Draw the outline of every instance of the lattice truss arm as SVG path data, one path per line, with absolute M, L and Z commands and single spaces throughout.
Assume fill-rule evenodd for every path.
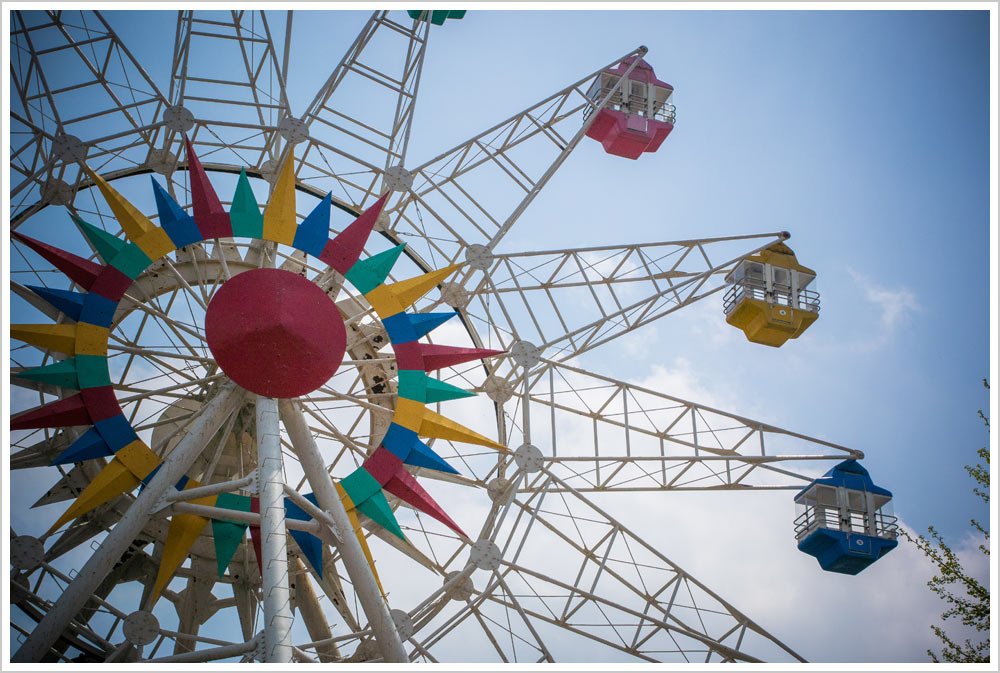
M 285 86 L 287 75 L 275 47 L 269 23 L 263 11 L 180 11 L 178 17 L 169 95 L 172 106 L 183 106 L 192 114 L 191 119 L 170 119 L 163 149 L 172 155 L 159 158 L 165 162 L 176 161 L 184 146 L 177 129 L 181 128 L 190 135 L 196 152 L 206 167 L 214 165 L 256 168 L 266 174 L 276 173 L 277 165 L 267 163 L 273 160 L 280 149 L 277 145 L 279 124 L 290 112 Z
M 11 215 L 36 207 L 39 201 L 61 205 L 71 202 L 82 178 L 77 162 L 86 158 L 95 169 L 103 167 L 112 170 L 143 165 L 159 132 L 163 110 L 168 102 L 99 12 L 82 11 L 11 11 L 11 129 Z
M 381 179 L 387 169 L 404 164 L 423 63 L 431 24 L 422 20 L 397 21 L 398 12 L 377 11 L 373 14 L 298 122 L 309 134 L 303 146 L 297 149 L 301 161 L 297 175 L 301 182 L 332 190 L 334 199 L 358 208 L 369 205 L 385 188 Z
M 546 467 L 533 474 L 519 469 L 496 495 L 483 535 L 498 542 L 496 566 L 489 575 L 476 577 L 480 589 L 456 604 L 448 592 L 409 611 L 418 632 L 411 640 L 414 657 L 424 657 L 437 646 L 476 647 L 494 650 L 503 662 L 608 660 L 605 647 L 619 652 L 622 660 L 703 662 L 803 660 L 799 655 L 608 514 Z M 452 582 L 456 585 L 475 568 L 467 565 Z
M 597 74 L 629 56 L 645 54 L 645 47 L 640 47 L 461 144 L 410 170 L 413 185 L 387 205 L 390 231 L 416 248 L 416 252 L 432 266 L 461 261 L 468 244 L 484 244 L 494 249 L 539 192 L 577 145 L 595 117 L 585 118 L 585 112 L 601 103 L 588 95 L 587 87 Z
M 545 357 L 564 362 L 724 289 L 724 277 L 739 260 L 782 239 L 783 233 L 759 234 L 684 241 L 491 255 L 485 250 L 474 250 L 473 262 L 453 283 L 443 286 L 440 304 L 459 308 L 488 347 L 508 350 L 517 341 L 528 341 L 537 346 Z M 518 376 L 508 362 L 493 372 L 512 381 Z
M 830 462 L 864 457 L 859 451 L 762 422 L 561 363 L 547 361 L 531 372 L 504 409 L 514 437 L 525 432 L 525 399 L 528 403 L 529 435 L 540 449 L 554 476 L 578 491 L 800 489 L 826 469 Z

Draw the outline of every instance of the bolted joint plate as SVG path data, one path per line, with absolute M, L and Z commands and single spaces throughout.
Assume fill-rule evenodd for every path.
M 158 620 L 151 612 L 144 610 L 138 610 L 126 616 L 123 626 L 123 632 L 126 640 L 134 645 L 141 646 L 152 643 L 159 635 L 160 626 Z
M 502 559 L 502 555 L 500 549 L 495 543 L 488 539 L 481 539 L 474 543 L 471 548 L 470 555 L 470 562 L 478 568 L 488 570 L 496 570 L 500 566 Z
M 526 472 L 531 473 L 541 470 L 544 464 L 544 458 L 542 453 L 536 446 L 529 444 L 523 444 L 515 452 L 514 458 L 518 467 Z
M 10 562 L 16 571 L 23 572 L 30 572 L 40 566 L 44 560 L 44 547 L 42 542 L 33 536 L 22 535 L 10 540 Z
M 531 342 L 522 340 L 514 343 L 511 347 L 509 352 L 516 364 L 526 369 L 529 369 L 537 365 L 541 360 L 541 350 Z

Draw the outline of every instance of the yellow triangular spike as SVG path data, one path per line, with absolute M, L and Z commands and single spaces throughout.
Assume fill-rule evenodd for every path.
M 396 297 L 404 309 L 412 305 L 434 287 L 463 265 L 455 264 L 442 269 L 425 274 L 421 276 L 392 284 L 388 286 L 388 290 Z
M 287 156 L 275 185 L 273 192 L 263 214 L 263 238 L 287 245 L 293 245 L 296 229 L 295 177 L 294 172 L 294 157 L 290 146 Z
M 87 173 L 100 190 L 126 235 L 132 242 L 137 242 L 142 235 L 156 228 L 154 224 L 133 205 L 114 189 L 107 182 L 88 167 L 84 166 Z
M 425 437 L 449 440 L 480 445 L 500 450 L 507 450 L 507 447 L 497 443 L 429 409 L 425 409 L 418 434 Z
M 76 324 L 12 324 L 10 330 L 11 338 L 26 342 L 37 347 L 62 353 L 68 355 L 75 355 L 76 329 Z
M 171 518 L 152 595 L 150 605 L 155 604 L 164 589 L 185 559 L 194 543 L 209 522 L 208 518 L 199 515 L 174 513 Z M 189 500 L 185 502 L 207 506 L 215 506 L 218 496 L 211 495 Z M 201 487 L 202 483 L 190 478 L 183 490 Z
M 63 525 L 105 503 L 117 496 L 132 490 L 138 486 L 140 482 L 128 469 L 124 464 L 117 460 L 113 460 L 106 465 L 77 498 L 70 507 L 49 530 L 48 535 L 52 533 Z
M 356 509 L 350 509 L 347 513 L 356 536 L 360 544 L 370 569 L 383 597 L 387 598 L 379 576 L 375 567 L 374 560 L 359 521 Z

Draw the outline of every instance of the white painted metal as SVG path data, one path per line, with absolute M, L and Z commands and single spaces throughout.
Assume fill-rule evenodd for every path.
M 256 418 L 261 525 L 261 537 L 264 627 L 264 654 L 266 663 L 290 663 L 293 657 L 291 636 L 292 618 L 287 555 L 287 535 L 285 526 L 284 481 L 277 400 L 259 395 L 256 401 Z
M 228 383 L 220 388 L 213 398 L 207 403 L 185 436 L 166 459 L 157 473 L 104 540 L 12 658 L 16 662 L 38 662 L 59 637 L 68 624 L 84 606 L 101 581 L 145 526 L 154 506 L 167 491 L 174 486 L 225 420 L 244 399 L 245 392 L 234 384 Z
M 339 549 L 347 571 L 355 585 L 357 594 L 382 653 L 383 662 L 394 663 L 409 661 L 379 588 L 367 565 L 363 552 L 354 534 L 353 529 L 301 411 L 292 401 L 281 401 L 281 415 L 291 443 L 302 464 L 303 469 L 320 505 L 334 520 L 338 536 L 341 541 Z
M 483 391 L 496 404 L 498 436 L 510 444 L 538 447 L 490 455 L 460 444 L 436 443 L 463 475 L 419 471 L 420 480 L 473 488 L 490 510 L 476 528 L 482 562 L 495 569 L 474 583 L 470 545 L 400 508 L 409 545 L 364 520 L 369 532 L 414 561 L 414 576 L 426 571 L 427 596 L 409 611 L 414 660 L 433 661 L 449 637 L 472 625 L 499 661 L 556 659 L 550 634 L 557 630 L 637 660 L 677 659 L 752 660 L 756 640 L 797 660 L 798 655 L 593 504 L 591 492 L 799 488 L 808 480 L 809 465 L 860 456 L 860 452 L 565 364 L 576 357 L 716 293 L 735 261 L 788 235 L 775 234 L 501 254 L 491 252 L 582 138 L 582 111 L 597 103 L 584 94 L 596 71 L 422 165 L 405 154 L 431 25 L 396 12 L 376 11 L 301 117 L 292 110 L 284 87 L 295 45 L 289 17 L 284 26 L 285 49 L 276 48 L 265 13 L 239 10 L 222 13 L 179 12 L 169 87 L 157 88 L 99 12 L 12 12 L 12 84 L 25 112 L 11 111 L 11 220 L 16 229 L 48 205 L 70 204 L 83 218 L 117 232 L 113 218 L 75 162 L 83 155 L 106 179 L 128 183 L 151 169 L 184 207 L 191 202 L 181 133 L 187 132 L 208 171 L 272 177 L 288 140 L 296 143 L 297 185 L 302 195 L 334 194 L 334 201 L 357 212 L 377 199 L 387 171 L 398 166 L 403 191 L 392 193 L 378 231 L 407 244 L 413 262 L 424 270 L 463 260 L 471 264 L 419 304 L 419 311 L 456 306 L 475 345 L 510 350 L 510 355 L 441 372 L 446 381 Z M 315 260 L 243 240 L 192 245 L 162 260 L 133 284 L 116 313 L 109 353 L 124 371 L 115 374 L 119 399 L 140 433 L 151 432 L 173 462 L 200 429 L 208 434 L 183 473 L 210 485 L 185 492 L 184 498 L 250 486 L 242 478 L 259 464 L 253 411 L 244 407 L 209 429 L 199 425 L 222 378 L 202 335 L 201 314 L 222 282 L 234 274 L 266 264 L 303 273 L 330 291 L 358 333 L 338 376 L 314 394 L 282 407 L 287 437 L 297 456 L 286 455 L 288 479 L 272 479 L 298 504 L 308 482 L 321 505 L 314 522 L 287 521 L 287 528 L 323 533 L 331 522 L 342 542 L 316 585 L 325 601 L 300 608 L 315 622 L 324 611 L 335 636 L 288 648 L 302 662 L 336 643 L 352 661 L 408 659 L 389 611 L 347 522 L 330 476 L 344 477 L 377 446 L 395 401 L 395 373 L 382 330 L 366 302 Z M 136 518 L 124 497 L 47 543 L 46 563 L 32 572 L 24 609 L 37 610 L 43 621 L 27 638 L 37 659 L 39 642 L 61 632 L 112 653 L 122 631 L 88 622 L 98 608 L 122 621 L 127 614 L 104 600 L 117 583 L 139 579 L 147 596 L 152 582 L 141 573 L 153 559 L 139 542 L 163 543 L 167 525 L 156 519 L 141 524 L 114 555 L 103 546 Z M 199 586 L 239 592 L 205 604 L 237 614 L 245 640 L 256 632 L 252 551 L 243 544 L 222 581 L 215 576 L 212 540 L 201 538 L 178 576 Z M 94 573 L 90 562 L 67 588 L 77 608 L 57 596 L 69 577 L 51 565 L 108 528 L 112 531 L 95 557 L 119 567 L 104 583 L 79 580 Z M 78 434 L 65 430 L 13 438 L 11 468 L 45 468 Z M 251 655 L 259 643 L 232 643 L 197 635 L 198 618 L 160 638 L 220 648 L 153 660 L 182 662 Z M 58 474 L 47 503 L 71 497 L 100 469 L 90 460 Z M 350 108 L 353 98 L 384 98 L 392 120 L 382 124 Z M 568 445 L 555 429 L 580 422 L 593 426 L 593 443 Z M 62 100 L 87 87 L 97 117 L 81 118 Z M 59 58 L 68 92 L 48 87 L 46 50 Z M 485 176 L 498 170 L 514 198 L 484 194 Z M 15 281 L 12 292 L 58 321 L 66 319 Z M 225 51 L 237 68 L 222 71 L 196 54 Z M 178 501 L 173 510 L 217 514 L 217 509 Z M 541 548 L 564 563 L 553 568 L 531 555 Z M 582 290 L 583 299 L 568 312 L 560 296 Z M 49 268 L 27 255 L 33 275 L 50 279 Z M 30 394 L 61 392 L 14 378 Z M 530 167 L 518 163 L 522 151 L 542 159 Z M 264 516 L 231 513 L 231 519 L 259 523 Z M 36 42 L 43 29 L 55 35 L 44 48 Z M 190 603 L 167 593 L 180 614 Z M 358 602 L 373 628 L 362 631 Z M 396 50 L 395 66 L 387 65 L 387 45 Z M 727 624 L 721 631 L 699 626 L 700 622 Z M 86 25 L 89 43 L 71 30 Z M 12 371 L 38 363 L 12 361 Z

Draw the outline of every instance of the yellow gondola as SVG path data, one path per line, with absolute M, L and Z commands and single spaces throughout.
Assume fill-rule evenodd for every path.
M 749 341 L 780 348 L 789 338 L 797 338 L 817 319 L 820 306 L 819 293 L 806 288 L 817 278 L 815 271 L 799 264 L 793 251 L 783 243 L 779 242 L 740 261 L 724 280 L 731 285 L 724 298 L 724 309 L 727 323 L 743 330 Z

